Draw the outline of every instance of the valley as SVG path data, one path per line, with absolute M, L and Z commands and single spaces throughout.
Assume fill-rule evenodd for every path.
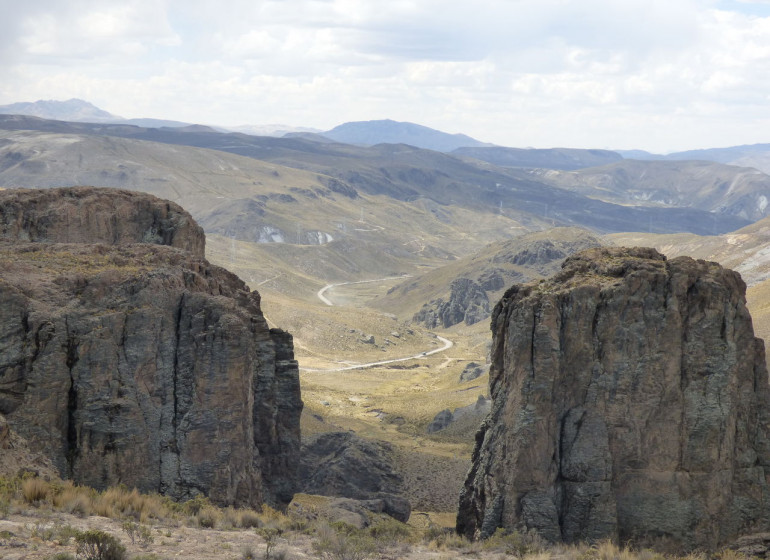
M 0 115 L 0 189 L 90 185 L 150 193 L 183 206 L 206 232 L 206 259 L 235 274 L 257 293 L 267 326 L 292 333 L 304 406 L 300 421 L 303 442 L 325 433 L 350 432 L 365 440 L 387 443 L 415 517 L 423 514 L 444 527 L 453 526 L 460 491 L 471 464 L 475 433 L 489 410 L 490 318 L 498 301 L 513 284 L 544 281 L 559 271 L 564 259 L 586 249 L 613 246 L 651 246 L 670 258 L 682 255 L 716 261 L 741 273 L 749 287 L 747 297 L 757 336 L 770 337 L 770 176 L 757 169 L 706 161 L 635 161 L 607 151 L 506 153 L 484 146 L 446 154 L 403 144 L 352 145 L 301 137 L 272 138 L 220 132 L 202 127 L 173 129 L 106 124 L 71 123 Z M 520 161 L 551 163 L 551 168 L 523 168 Z M 447 413 L 451 420 L 437 428 L 434 422 Z

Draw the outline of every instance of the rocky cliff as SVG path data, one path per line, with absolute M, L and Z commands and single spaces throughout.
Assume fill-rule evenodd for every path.
M 156 491 L 180 500 L 207 494 L 215 503 L 254 506 L 264 502 L 280 507 L 289 502 L 295 489 L 299 456 L 299 419 L 301 408 L 298 371 L 289 334 L 269 328 L 260 310 L 259 294 L 251 291 L 234 275 L 202 259 L 203 240 L 193 219 L 178 207 L 150 196 L 102 189 L 73 189 L 56 190 L 0 193 L 5 223 L 17 224 L 15 230 L 50 242 L 1 241 L 0 251 L 0 410 L 12 429 L 49 457 L 63 477 L 98 488 L 120 483 L 146 491 Z M 61 210 L 75 204 L 87 231 L 78 233 L 79 243 L 56 243 L 74 232 L 70 226 L 61 227 Z M 137 235 L 144 240 L 168 241 L 191 251 L 147 243 L 108 245 L 105 240 L 125 241 Z M 110 207 L 119 213 L 112 221 Z
M 463 322 L 469 326 L 489 317 L 489 300 L 486 293 L 479 284 L 467 278 L 459 278 L 451 282 L 449 300 L 445 301 L 441 298 L 424 305 L 418 313 L 414 315 L 413 321 L 424 324 L 429 328 L 443 327 L 447 328 Z
M 745 286 L 739 275 L 716 264 L 681 257 L 670 261 L 652 249 L 591 249 L 566 260 L 560 273 L 548 281 L 511 287 L 496 307 L 492 315 L 493 347 L 490 386 L 494 406 L 477 435 L 472 467 L 461 494 L 457 530 L 468 537 L 490 536 L 497 527 L 536 531 L 549 540 L 569 542 L 613 538 L 642 544 L 655 542 L 686 549 L 716 547 L 745 532 L 768 529 L 770 509 L 770 438 L 770 397 L 763 342 L 755 338 L 744 298 Z
M 124 243 L 149 243 L 173 246 L 190 252 L 199 257 L 204 257 L 205 241 L 203 230 L 180 205 L 147 194 L 123 190 L 86 187 L 73 187 L 57 189 L 13 189 L 0 192 L 0 238 L 8 240 L 42 242 L 119 244 Z

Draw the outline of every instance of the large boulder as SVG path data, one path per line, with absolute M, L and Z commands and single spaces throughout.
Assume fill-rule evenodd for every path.
M 0 411 L 13 431 L 24 437 L 32 449 L 45 453 L 63 477 L 97 488 L 121 484 L 183 500 L 204 494 L 220 505 L 257 506 L 264 502 L 281 508 L 290 501 L 296 488 L 299 457 L 299 419 L 301 408 L 299 378 L 290 335 L 268 326 L 260 308 L 260 297 L 234 275 L 196 254 L 203 245 L 186 237 L 185 229 L 197 238 L 198 226 L 183 210 L 174 220 L 184 228 L 162 234 L 193 251 L 146 243 L 109 245 L 97 224 L 93 238 L 83 233 L 79 243 L 52 243 L 49 228 L 45 243 L 0 241 Z M 126 216 L 144 215 L 144 209 L 159 204 L 155 197 L 104 190 L 78 199 L 82 222 L 90 222 L 91 207 L 85 202 L 92 199 L 98 216 L 113 194 Z M 43 191 L 55 208 L 61 208 L 70 197 L 72 189 Z M 18 207 L 24 216 L 52 216 L 50 210 L 37 201 L 35 214 Z M 24 222 L 24 232 L 44 231 L 44 227 Z M 121 231 L 131 230 L 129 224 L 120 224 Z
M 472 465 L 460 498 L 457 531 L 469 537 L 489 537 L 498 527 L 536 531 L 548 540 L 570 542 L 611 538 L 638 544 L 657 543 L 686 549 L 718 547 L 743 533 L 767 530 L 770 525 L 770 438 L 770 395 L 763 342 L 754 336 L 751 318 L 745 306 L 745 285 L 738 274 L 713 263 L 683 258 L 668 261 L 653 249 L 591 249 L 565 260 L 561 273 L 546 282 L 511 287 L 492 312 L 493 348 L 489 383 L 494 406 L 477 435 Z
M 411 513 L 411 506 L 408 500 L 403 497 L 403 480 L 396 470 L 391 445 L 385 442 L 366 440 L 350 432 L 329 432 L 312 436 L 303 444 L 300 471 L 301 488 L 304 493 L 361 500 L 365 509 L 385 513 L 403 522 L 407 521 Z

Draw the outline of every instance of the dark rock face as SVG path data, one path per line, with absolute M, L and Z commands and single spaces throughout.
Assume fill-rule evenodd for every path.
M 477 363 L 473 362 L 469 362 L 465 367 L 459 378 L 459 382 L 462 383 L 470 381 L 476 379 L 481 376 L 485 374 L 489 370 L 489 366 L 485 365 L 481 365 Z
M 391 448 L 388 443 L 367 441 L 349 432 L 328 432 L 314 437 L 302 446 L 300 477 L 303 492 L 313 494 L 356 499 L 371 502 L 362 506 L 368 509 L 385 513 L 403 522 L 407 521 L 411 512 L 411 505 L 402 495 L 403 480 L 394 467 Z
M 462 322 L 471 325 L 489 317 L 489 302 L 487 294 L 479 284 L 467 278 L 460 278 L 453 281 L 450 286 L 451 291 L 449 301 L 438 299 L 423 307 L 413 318 L 414 322 L 423 323 L 429 328 L 435 328 L 439 326 L 447 328 Z
M 770 490 L 766 477 L 770 472 L 770 394 L 763 342 L 754 337 L 751 318 L 745 306 L 745 285 L 738 274 L 715 264 L 681 257 L 670 261 L 652 249 L 591 249 L 566 260 L 562 272 L 549 281 L 510 288 L 493 312 L 492 327 L 494 336 L 490 382 L 493 407 L 477 435 L 473 463 L 460 498 L 457 531 L 470 537 L 488 537 L 499 527 L 535 530 L 551 541 L 593 540 L 610 537 L 639 544 L 658 540 L 685 549 L 712 548 L 734 540 L 740 534 L 765 530 L 770 526 Z
M 234 275 L 184 250 L 145 243 L 121 245 L 1 242 L 0 251 L 0 410 L 12 429 L 49 457 L 61 475 L 97 489 L 120 483 L 184 500 L 203 493 L 219 504 L 256 506 L 264 502 L 283 508 L 296 490 L 299 450 L 299 418 L 302 407 L 297 364 L 294 360 L 291 335 L 268 327 L 260 308 L 260 297 Z M 182 246 L 203 247 L 177 232 L 168 235 Z M 142 209 L 158 200 L 133 193 Z M 97 214 L 104 205 L 101 196 L 96 199 Z M 87 221 L 90 209 L 80 205 Z M 38 207 L 39 215 L 49 215 L 44 207 Z M 28 231 L 42 231 L 31 224 Z
M 147 194 L 114 189 L 87 187 L 74 187 L 57 189 L 13 189 L 0 192 L 0 238 L 12 241 L 121 244 L 126 243 L 148 243 L 173 246 L 187 251 L 203 259 L 205 251 L 205 237 L 203 231 L 186 211 L 176 204 Z
M 451 424 L 453 420 L 453 413 L 449 409 L 445 409 L 437 413 L 432 422 L 428 425 L 426 429 L 427 433 L 434 433 L 442 430 Z

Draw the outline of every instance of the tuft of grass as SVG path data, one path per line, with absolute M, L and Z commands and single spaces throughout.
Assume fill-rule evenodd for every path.
M 38 478 L 26 478 L 21 483 L 21 487 L 23 498 L 27 503 L 35 505 L 47 499 L 52 490 L 50 484 L 45 480 Z

